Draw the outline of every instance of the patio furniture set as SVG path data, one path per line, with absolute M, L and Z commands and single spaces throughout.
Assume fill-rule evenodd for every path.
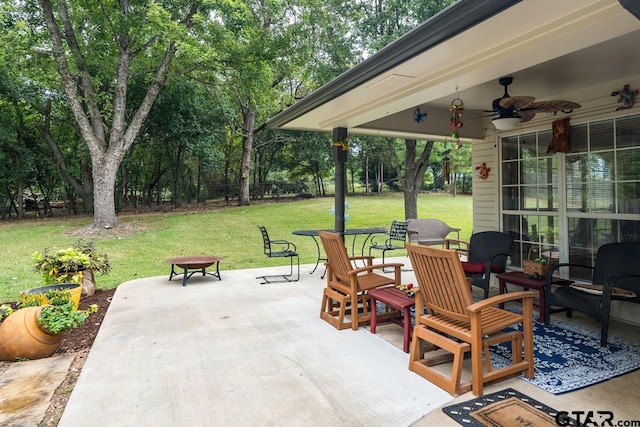
M 379 322 L 393 321 L 404 328 L 404 351 L 409 353 L 409 369 L 455 396 L 470 391 L 477 396 L 482 396 L 484 384 L 521 374 L 528 378 L 533 378 L 533 299 L 538 296 L 541 321 L 548 324 L 550 312 L 566 311 L 569 317 L 574 309 L 600 320 L 602 329 L 602 346 L 606 346 L 609 306 L 612 299 L 640 303 L 640 264 L 636 261 L 640 255 L 640 243 L 623 242 L 604 245 L 597 253 L 592 283 L 603 285 L 590 287 L 553 274 L 560 268 L 586 268 L 569 264 L 553 264 L 545 277 L 534 277 L 519 271 L 506 271 L 505 266 L 513 242 L 507 234 L 499 232 L 484 232 L 473 234 L 469 243 L 444 239 L 441 248 L 409 242 L 405 247 L 417 280 L 414 299 L 401 290 L 401 263 L 374 264 L 373 256 L 349 256 L 341 234 L 322 231 L 318 233 L 328 259 L 326 283 L 322 298 L 320 317 L 339 330 L 369 325 L 374 334 Z M 511 343 L 511 365 L 499 368 L 491 364 L 489 347 L 506 341 Z M 471 379 L 462 382 L 462 363 L 468 353 L 471 360 Z M 493 274 L 499 282 L 499 295 L 488 297 L 489 279 Z M 471 286 L 478 286 L 484 290 L 484 298 L 476 302 L 472 298 Z M 507 302 L 521 302 L 521 311 L 515 312 L 503 308 Z M 433 367 L 450 361 L 450 376 Z M 394 222 L 387 239 L 392 244 L 391 235 L 406 224 Z M 358 259 L 366 259 L 366 266 L 358 268 L 353 262 Z M 508 291 L 507 285 L 518 286 L 522 291 Z M 391 276 L 374 272 L 390 268 Z M 458 250 L 446 249 L 453 243 L 459 244 Z M 412 325 L 411 310 L 415 310 L 415 319 Z M 518 328 L 507 329 L 512 325 L 522 325 Z
M 437 220 L 393 221 L 389 230 L 374 228 L 350 229 L 341 234 L 331 230 L 297 230 L 294 235 L 312 237 L 317 246 L 317 261 L 311 273 L 315 271 L 321 261 L 325 261 L 326 286 L 322 293 L 320 317 L 339 330 L 347 329 L 358 330 L 360 326 L 369 325 L 373 334 L 380 322 L 395 322 L 404 328 L 403 350 L 409 353 L 409 368 L 454 396 L 471 390 L 475 396 L 482 396 L 484 384 L 522 373 L 528 378 L 533 378 L 533 300 L 537 291 L 540 321 L 549 324 L 551 313 L 565 311 L 569 317 L 575 309 L 601 322 L 601 346 L 606 346 L 611 301 L 619 300 L 640 303 L 640 243 L 629 242 L 611 243 L 599 247 L 593 266 L 554 262 L 543 277 L 505 269 L 513 239 L 507 234 L 496 231 L 474 233 L 468 243 L 459 240 L 459 230 Z M 299 258 L 295 244 L 286 240 L 272 240 L 264 226 L 259 226 L 263 239 L 264 255 L 271 258 L 290 258 L 290 271 L 283 274 L 258 276 L 262 284 L 278 282 L 296 282 L 300 276 Z M 221 280 L 218 256 L 190 256 L 166 259 L 172 265 L 169 280 L 180 274 L 175 268 L 182 269 L 182 286 L 195 273 L 209 274 Z M 406 248 L 418 285 L 411 290 L 415 296 L 407 294 L 401 282 L 402 263 L 385 263 L 386 252 Z M 499 368 L 491 365 L 489 346 L 510 341 L 512 352 L 511 365 Z M 577 283 L 558 274 L 563 269 L 591 269 L 591 284 Z M 471 358 L 471 380 L 461 381 L 462 363 L 468 352 Z M 505 303 L 515 301 L 522 303 L 522 310 L 517 313 L 504 309 Z M 491 275 L 499 281 L 499 295 L 489 296 Z M 449 377 L 432 366 L 452 361 Z M 483 289 L 483 299 L 475 303 L 472 297 L 472 285 Z M 360 254 L 356 256 L 356 237 L 365 235 Z M 374 264 L 373 250 L 381 251 L 382 263 Z M 353 236 L 350 256 L 343 238 Z M 519 292 L 508 291 L 508 284 L 522 288 Z M 506 331 L 507 326 L 522 324 L 520 329 Z M 446 237 L 452 232 L 458 234 L 456 240 Z M 215 273 L 205 270 L 215 264 Z M 369 241 L 369 255 L 363 254 Z M 326 255 L 322 257 L 321 244 Z

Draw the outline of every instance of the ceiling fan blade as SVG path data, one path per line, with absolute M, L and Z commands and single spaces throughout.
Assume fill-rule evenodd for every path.
M 521 109 L 526 108 L 535 101 L 535 98 L 530 96 L 516 96 L 510 97 L 502 98 L 499 102 L 500 107 L 508 109 L 514 109 L 518 110 Z
M 520 110 L 516 111 L 516 113 L 521 119 L 521 123 L 527 122 L 531 120 L 536 115 L 536 111 L 530 109 L 526 109 L 524 110 Z
M 536 112 L 540 112 L 551 113 L 561 111 L 569 111 L 581 107 L 581 105 L 574 102 L 561 100 L 551 100 L 549 101 L 545 101 L 535 102 L 525 107 L 528 110 L 533 110 Z
M 498 114 L 498 112 L 494 110 L 490 110 L 476 109 L 465 108 L 464 112 L 470 112 L 485 113 Z

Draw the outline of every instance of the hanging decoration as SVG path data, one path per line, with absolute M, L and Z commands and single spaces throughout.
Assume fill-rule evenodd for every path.
M 623 90 L 617 91 L 613 91 L 610 96 L 618 96 L 617 102 L 623 105 L 617 108 L 616 107 L 616 111 L 632 108 L 635 102 L 635 97 L 639 94 L 639 90 L 631 90 L 629 84 L 624 84 Z
M 450 158 L 446 155 L 442 160 L 442 167 L 443 179 L 446 184 L 450 184 Z
M 486 180 L 488 177 L 491 169 L 490 168 L 486 166 L 486 163 L 482 163 L 481 165 L 476 167 L 475 169 L 479 171 L 479 175 L 481 179 Z
M 344 220 L 346 223 L 349 219 L 350 215 L 346 213 L 349 208 L 349 206 L 348 202 L 345 201 L 344 206 Z M 335 216 L 335 207 L 332 207 L 329 211 L 329 213 L 333 216 Z
M 422 113 L 419 108 L 420 107 L 416 107 L 416 109 L 414 113 L 414 120 L 418 123 L 419 123 L 423 122 L 426 118 L 427 117 L 427 113 Z
M 569 137 L 570 125 L 569 127 L 570 120 L 567 116 L 567 118 L 562 119 L 552 122 L 552 141 L 548 147 L 547 153 L 558 153 L 556 152 L 569 153 L 569 145 L 570 141 Z
M 348 138 L 349 137 L 345 136 L 343 138 L 338 141 L 334 141 L 333 144 L 333 146 L 342 147 L 343 152 L 344 151 L 348 150 Z
M 460 98 L 456 98 L 452 100 L 450 108 L 451 116 L 450 126 L 453 130 L 450 137 L 454 138 L 459 139 L 459 135 L 458 130 L 463 126 L 462 117 L 464 110 L 464 106 L 463 102 Z

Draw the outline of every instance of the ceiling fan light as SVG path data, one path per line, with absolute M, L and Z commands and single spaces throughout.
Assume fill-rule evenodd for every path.
M 521 119 L 517 117 L 505 117 L 501 118 L 496 118 L 492 120 L 493 125 L 497 130 L 504 131 L 517 129 L 521 121 Z

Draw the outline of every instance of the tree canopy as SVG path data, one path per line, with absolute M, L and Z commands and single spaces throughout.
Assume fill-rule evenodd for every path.
M 55 200 L 65 200 L 73 211 L 93 212 L 95 228 L 118 227 L 117 211 L 127 205 L 166 203 L 178 206 L 184 202 L 219 197 L 245 204 L 276 187 L 279 195 L 282 191 L 324 193 L 333 167 L 328 134 L 267 129 L 266 120 L 316 89 L 453 2 L 442 0 L 423 0 L 409 3 L 398 0 L 355 1 L 317 0 L 252 2 L 247 0 L 156 0 L 97 2 L 82 0 L 11 0 L 0 5 L 0 43 L 0 142 L 0 182 L 3 218 L 14 212 L 21 217 L 32 192 L 38 210 Z M 406 159 L 397 153 L 398 141 L 354 136 L 349 165 L 352 191 L 357 184 L 369 189 L 368 175 L 395 190 L 406 186 Z

